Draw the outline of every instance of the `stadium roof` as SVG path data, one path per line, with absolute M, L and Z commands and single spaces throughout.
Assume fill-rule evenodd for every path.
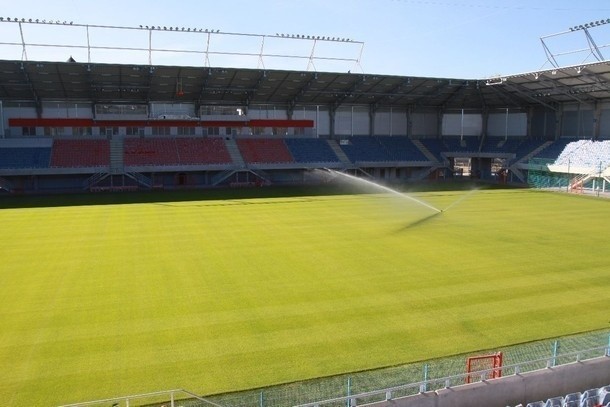
M 488 84 L 493 87 L 494 84 L 500 84 L 514 95 L 521 95 L 528 98 L 532 102 L 544 104 L 558 104 L 579 102 L 589 104 L 604 101 L 610 101 L 610 62 L 598 62 L 594 63 L 555 68 L 547 70 L 527 73 L 488 80 Z
M 89 101 L 96 103 L 146 103 L 152 101 L 167 101 L 206 104 L 272 104 L 293 107 L 299 105 L 366 105 L 375 107 L 429 107 L 449 109 L 473 109 L 522 108 L 530 106 L 543 106 L 555 109 L 560 104 L 568 102 L 591 103 L 610 99 L 610 63 L 602 62 L 481 80 L 392 76 L 368 74 L 201 67 L 155 66 L 65 62 L 4 61 L 0 62 L 0 101 L 54 101 L 58 100 Z

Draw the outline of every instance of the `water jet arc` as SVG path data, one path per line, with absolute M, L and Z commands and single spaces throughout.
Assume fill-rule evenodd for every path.
M 340 176 L 361 183 L 380 189 L 398 196 L 402 198 L 410 200 L 435 212 L 438 214 L 442 213 L 443 211 L 425 202 L 406 194 L 400 192 L 396 190 L 369 180 L 345 173 L 327 168 L 323 169 L 336 176 Z

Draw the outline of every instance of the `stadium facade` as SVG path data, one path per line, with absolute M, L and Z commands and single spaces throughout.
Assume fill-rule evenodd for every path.
M 555 158 L 571 140 L 610 140 L 610 64 L 599 62 L 490 79 L 433 78 L 368 74 L 134 64 L 80 63 L 71 58 L 68 62 L 0 60 L 0 190 L 5 193 L 133 189 L 296 184 L 312 182 L 310 168 L 329 168 L 365 174 L 389 183 L 468 176 L 495 182 L 526 183 L 531 158 Z

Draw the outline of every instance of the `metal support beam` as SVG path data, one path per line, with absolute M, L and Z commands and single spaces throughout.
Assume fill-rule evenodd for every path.
M 508 88 L 513 90 L 517 93 L 534 102 L 542 105 L 552 110 L 557 111 L 557 107 L 555 107 L 539 99 L 534 97 L 527 92 L 522 90 L 518 85 L 514 84 L 509 84 L 508 82 L 503 85 Z

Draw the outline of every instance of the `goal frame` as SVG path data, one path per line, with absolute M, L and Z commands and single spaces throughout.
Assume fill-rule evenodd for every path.
M 503 356 L 502 352 L 495 352 L 497 353 L 486 355 L 468 357 L 466 368 L 467 370 L 466 383 L 473 383 L 473 378 L 480 377 L 483 381 L 487 378 L 493 379 L 502 377 Z M 479 368 L 484 365 L 483 369 Z

